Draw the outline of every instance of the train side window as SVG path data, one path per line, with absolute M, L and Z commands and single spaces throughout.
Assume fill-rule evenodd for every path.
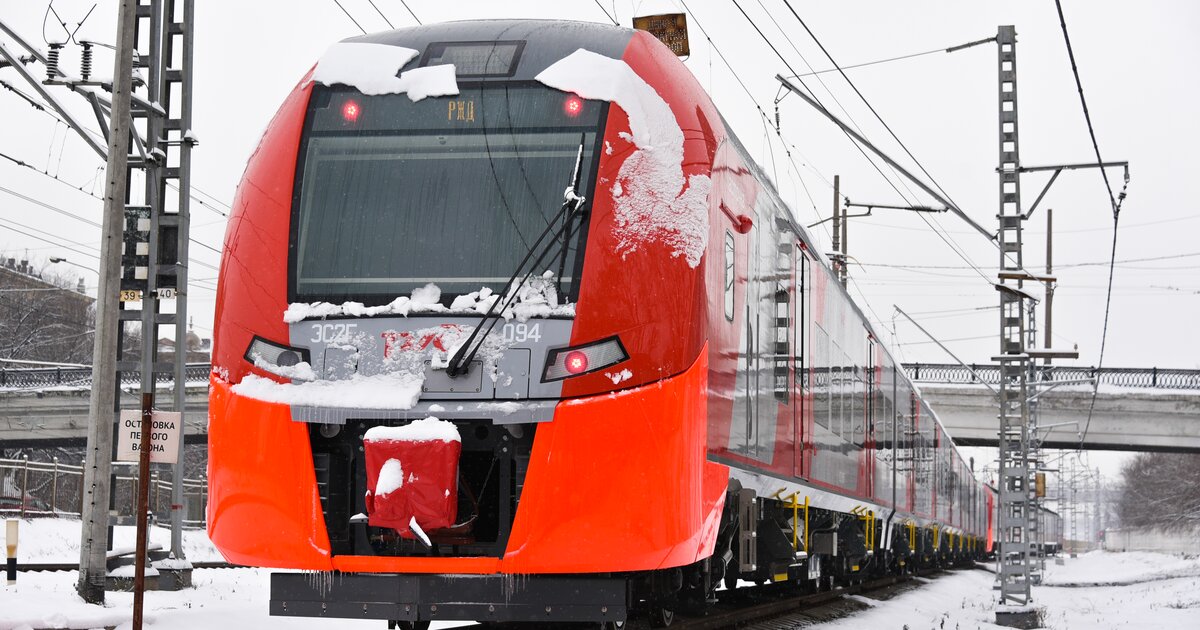
M 735 269 L 735 241 L 733 235 L 726 231 L 725 248 L 724 295 L 724 308 L 725 316 L 728 321 L 732 322 L 734 318 L 734 293 Z

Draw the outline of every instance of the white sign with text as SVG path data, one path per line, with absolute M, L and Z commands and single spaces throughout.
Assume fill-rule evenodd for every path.
M 150 449 L 150 462 L 174 464 L 177 460 L 179 442 L 182 432 L 182 414 L 178 412 L 156 411 L 152 412 L 152 423 Z M 139 450 L 141 443 L 141 410 L 121 410 L 119 422 L 117 453 L 116 461 L 139 462 Z

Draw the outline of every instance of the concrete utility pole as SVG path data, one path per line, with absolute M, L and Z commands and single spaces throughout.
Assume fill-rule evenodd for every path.
M 109 124 L 103 118 L 105 99 L 91 92 L 83 92 L 92 102 L 101 126 L 109 135 L 103 243 L 93 370 L 81 546 L 80 594 L 89 602 L 103 602 L 108 545 L 112 438 L 119 401 L 116 397 L 120 372 L 140 373 L 144 415 L 151 411 L 158 373 L 173 373 L 175 408 L 182 412 L 185 399 L 187 342 L 186 307 L 190 205 L 190 149 L 197 143 L 191 129 L 193 0 L 122 0 L 119 16 L 119 32 Z M 182 524 L 183 438 L 174 472 L 171 513 L 173 554 L 182 560 L 181 528 Z M 163 325 L 175 327 L 175 360 L 168 365 L 157 362 L 158 329 Z M 122 354 L 126 323 L 141 322 L 141 360 L 127 360 Z M 147 69 L 146 99 L 133 93 L 133 68 Z M 47 63 L 50 84 L 65 85 L 79 91 L 54 64 Z M 136 197 L 128 187 L 136 170 L 144 173 L 144 190 Z M 143 462 L 138 494 L 144 506 L 149 472 Z M 176 586 L 190 584 L 190 569 L 172 569 L 178 576 Z M 159 312 L 162 300 L 176 300 L 174 313 Z M 178 189 L 177 202 L 168 205 L 168 185 Z M 144 509 L 138 509 L 139 532 L 145 529 Z M 142 436 L 149 435 L 150 422 L 144 422 Z M 140 312 L 125 305 L 140 302 Z
M 111 126 L 108 141 L 100 274 L 98 293 L 86 458 L 83 481 L 82 524 L 80 567 L 77 589 L 81 597 L 89 603 L 103 603 L 105 598 L 106 560 L 108 538 L 111 464 L 113 447 L 113 426 L 116 416 L 118 331 L 120 326 L 119 297 L 122 246 L 127 190 L 127 160 L 130 138 L 133 53 L 135 44 L 136 0 L 122 0 L 119 7 L 111 112 Z

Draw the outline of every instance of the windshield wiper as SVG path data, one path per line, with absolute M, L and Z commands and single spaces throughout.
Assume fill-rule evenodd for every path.
M 562 246 L 567 247 L 566 241 L 572 221 L 584 206 L 586 199 L 578 193 L 582 177 L 583 157 L 586 141 L 586 134 L 582 133 L 574 167 L 569 186 L 564 190 L 562 206 L 524 256 L 486 313 L 482 316 L 469 337 L 461 344 L 450 358 L 446 370 L 447 375 L 453 378 L 466 373 L 471 362 L 502 315 L 520 293 L 519 288 L 524 285 L 562 236 Z M 546 237 L 553 231 L 555 235 L 547 241 Z M 561 224 L 555 232 L 554 229 L 561 219 Z M 526 268 L 532 258 L 533 263 Z

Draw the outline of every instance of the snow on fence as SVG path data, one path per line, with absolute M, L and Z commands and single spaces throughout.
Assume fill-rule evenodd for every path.
M 80 516 L 82 501 L 82 482 L 83 466 L 60 463 L 56 457 L 52 462 L 39 462 L 23 459 L 0 459 L 0 516 L 41 517 L 68 516 Z M 118 517 L 133 517 L 136 513 L 137 481 L 136 463 L 115 462 L 113 466 L 115 477 L 111 492 L 113 509 Z M 207 493 L 207 481 L 203 479 L 185 479 L 183 483 L 184 528 L 203 528 Z M 158 472 L 152 472 L 149 497 L 151 512 L 159 522 L 169 522 L 173 484 L 170 480 L 160 480 Z
M 1124 387 L 1191 390 L 1200 388 L 1200 370 L 1191 369 L 1137 368 L 1099 368 L 1083 366 L 1070 366 L 1050 365 L 1035 368 L 1045 381 L 1070 381 L 1097 378 L 1100 384 Z M 904 365 L 905 372 L 914 381 L 929 383 L 970 384 L 988 383 L 995 384 L 999 382 L 999 366 L 992 364 L 982 365 L 970 364 L 970 370 L 960 364 L 935 364 L 913 363 Z
M 93 368 L 51 367 L 49 368 L 22 368 L 16 369 L 0 368 L 0 388 L 18 389 L 56 387 L 73 387 L 90 388 Z M 188 383 L 199 382 L 206 383 L 211 369 L 209 363 L 191 363 L 185 367 L 185 377 Z M 140 374 L 136 372 L 121 372 L 122 385 L 136 385 L 140 383 Z M 169 372 L 156 373 L 157 382 L 167 384 L 173 382 L 173 374 Z
M 1103 548 L 1108 551 L 1122 552 L 1131 551 L 1195 554 L 1200 550 L 1200 529 L 1185 528 L 1176 530 L 1166 530 L 1147 528 L 1130 528 L 1126 529 L 1109 529 L 1104 531 Z

